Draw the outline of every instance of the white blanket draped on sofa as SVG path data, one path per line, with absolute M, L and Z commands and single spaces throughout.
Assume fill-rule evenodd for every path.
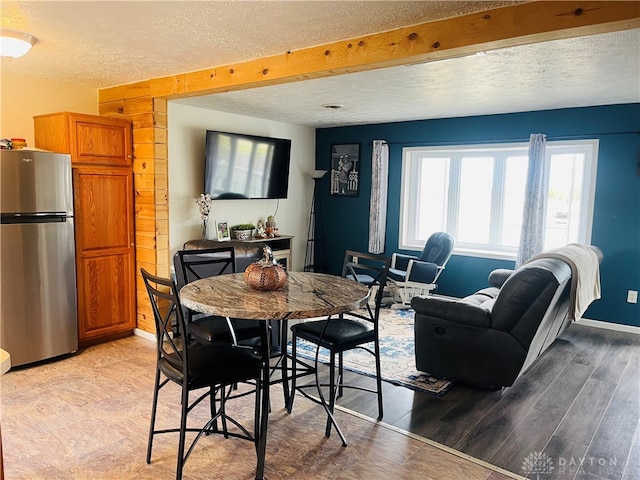
M 556 258 L 564 261 L 570 266 L 572 273 L 572 278 L 570 303 L 568 315 L 570 319 L 574 320 L 579 319 L 593 301 L 601 298 L 599 266 L 599 261 L 597 256 L 593 249 L 586 245 L 574 243 L 539 254 L 528 260 L 527 263 L 540 258 Z

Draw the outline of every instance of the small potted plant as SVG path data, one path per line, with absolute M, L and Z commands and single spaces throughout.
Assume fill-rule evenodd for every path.
M 255 225 L 250 223 L 243 224 L 238 224 L 230 227 L 231 232 L 234 239 L 239 240 L 250 240 L 253 236 L 253 232 L 255 228 Z
M 266 226 L 266 235 L 269 237 L 273 237 L 277 236 L 278 230 L 276 226 L 276 223 L 275 218 L 272 214 L 267 217 Z

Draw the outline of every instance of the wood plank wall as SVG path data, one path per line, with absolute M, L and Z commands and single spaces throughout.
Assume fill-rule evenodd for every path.
M 100 115 L 123 118 L 132 121 L 134 162 L 135 215 L 136 269 L 137 327 L 148 332 L 155 332 L 152 308 L 140 272 L 141 267 L 152 273 L 164 277 L 169 277 L 168 203 L 167 122 L 167 99 L 153 96 L 150 86 L 151 82 L 147 81 L 136 84 L 121 86 L 100 94 L 99 111 Z
M 99 90 L 99 114 L 128 119 L 133 123 L 134 175 L 136 210 L 137 328 L 150 332 L 154 331 L 152 311 L 139 271 L 141 267 L 155 274 L 167 277 L 169 273 L 167 119 L 167 100 L 331 76 L 399 65 L 445 59 L 493 49 L 640 27 L 640 1 L 582 1 L 530 2 L 412 26 L 285 53 L 231 65 L 225 65 L 196 72 L 182 73 Z

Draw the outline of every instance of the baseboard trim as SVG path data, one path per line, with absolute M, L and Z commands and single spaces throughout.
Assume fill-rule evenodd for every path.
M 574 323 L 581 325 L 604 329 L 611 330 L 640 335 L 640 327 L 633 326 L 614 323 L 608 322 L 581 318 Z
M 135 327 L 134 331 L 134 335 L 136 335 L 151 341 L 156 341 L 155 334 L 150 333 Z

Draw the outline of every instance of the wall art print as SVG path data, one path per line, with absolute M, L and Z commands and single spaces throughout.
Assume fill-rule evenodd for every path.
M 359 192 L 359 175 L 360 165 L 359 160 L 360 143 L 354 144 L 334 144 L 331 148 L 331 169 L 330 194 L 338 196 L 358 196 Z

